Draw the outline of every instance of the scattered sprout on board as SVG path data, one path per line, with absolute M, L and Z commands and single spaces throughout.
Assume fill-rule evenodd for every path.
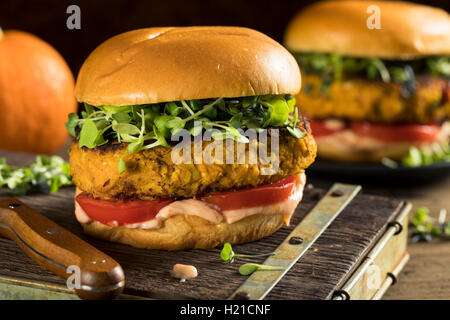
M 233 263 L 235 259 L 240 257 L 243 258 L 253 258 L 271 256 L 275 254 L 273 252 L 264 254 L 235 254 L 233 250 L 231 244 L 227 242 L 228 243 L 225 243 L 220 255 L 223 261 L 231 263 Z
M 425 241 L 431 241 L 433 236 L 435 236 L 446 239 L 450 239 L 450 222 L 445 222 L 447 213 L 446 209 L 441 209 L 440 212 L 438 221 L 431 217 L 429 213 L 429 209 L 426 207 L 419 207 L 415 212 L 412 219 L 412 224 L 414 228 L 412 236 L 414 242 Z
M 0 188 L 8 188 L 12 190 L 15 195 L 22 195 L 33 192 L 38 192 L 45 193 L 58 191 L 60 187 L 72 185 L 70 173 L 70 168 L 68 163 L 58 156 L 47 156 L 41 155 L 36 157 L 35 161 L 28 166 L 22 167 L 12 166 L 8 165 L 5 158 L 0 158 Z
M 274 252 L 263 254 L 236 254 L 233 250 L 231 244 L 227 242 L 224 246 L 220 253 L 221 259 L 226 262 L 233 263 L 235 259 L 239 257 L 244 258 L 254 258 L 271 256 L 275 254 Z M 260 270 L 263 271 L 267 271 L 284 270 L 284 268 L 258 264 L 252 263 L 247 263 L 240 266 L 239 271 L 240 275 L 250 275 L 256 271 Z
M 284 270 L 284 268 L 258 264 L 252 263 L 246 263 L 239 268 L 239 273 L 242 275 L 247 276 L 245 275 L 250 275 L 256 271 L 280 271 Z

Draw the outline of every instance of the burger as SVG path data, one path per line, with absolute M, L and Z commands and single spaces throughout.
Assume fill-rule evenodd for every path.
M 278 43 L 265 35 L 250 29 L 234 27 L 168 27 L 142 29 L 124 33 L 107 40 L 92 52 L 81 68 L 76 83 L 76 98 L 85 105 L 81 114 L 70 114 L 66 126 L 73 138 L 70 150 L 70 165 L 73 181 L 77 188 L 75 199 L 75 216 L 87 233 L 93 236 L 142 248 L 172 250 L 196 248 L 210 248 L 229 242 L 233 244 L 253 241 L 269 235 L 288 223 L 302 197 L 305 180 L 304 170 L 315 160 L 316 145 L 306 122 L 299 111 L 293 96 L 300 90 L 301 81 L 299 67 L 292 55 Z
M 285 33 L 285 45 L 295 56 L 302 70 L 303 87 L 296 100 L 311 120 L 312 132 L 317 141 L 319 158 L 348 162 L 378 162 L 389 159 L 411 166 L 426 164 L 438 161 L 450 161 L 449 134 L 448 120 L 450 113 L 449 89 L 450 65 L 450 16 L 441 9 L 406 2 L 386 1 L 325 1 L 312 4 L 293 18 Z

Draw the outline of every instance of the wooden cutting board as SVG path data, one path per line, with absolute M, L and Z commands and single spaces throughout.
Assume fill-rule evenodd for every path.
M 209 250 L 193 250 L 173 252 L 139 249 L 124 245 L 98 240 L 83 234 L 82 229 L 75 219 L 73 202 L 74 188 L 64 188 L 57 193 L 48 195 L 32 195 L 19 197 L 25 203 L 74 233 L 112 257 L 121 264 L 125 272 L 126 280 L 125 294 L 140 297 L 164 299 L 227 299 L 247 278 L 238 274 L 238 268 L 242 263 L 251 262 L 262 263 L 264 259 L 241 259 L 232 264 L 224 264 L 219 257 L 220 248 Z M 266 299 L 331 299 L 367 258 L 369 252 L 379 241 L 385 233 L 389 225 L 406 207 L 403 201 L 359 193 L 268 295 Z M 8 287 L 9 298 L 14 298 L 14 290 L 18 290 L 28 282 L 38 284 L 44 289 L 65 285 L 65 281 L 43 269 L 28 258 L 13 241 L 0 238 L 0 283 L 5 279 L 13 279 L 16 285 Z M 259 241 L 234 247 L 235 251 L 241 253 L 265 253 L 274 251 L 293 229 L 324 195 L 326 190 L 307 188 L 289 227 L 284 227 L 273 235 Z M 170 276 L 169 271 L 175 263 L 191 264 L 196 266 L 200 275 L 195 279 L 181 283 Z M 406 246 L 399 246 L 403 252 L 392 252 L 388 256 L 402 257 L 406 255 Z M 0 194 L 0 198 L 5 198 L 11 195 Z M 381 264 L 389 262 L 384 258 Z

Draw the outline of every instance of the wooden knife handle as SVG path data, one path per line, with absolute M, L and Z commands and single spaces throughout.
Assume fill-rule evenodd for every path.
M 0 200 L 0 235 L 14 240 L 28 256 L 48 270 L 65 279 L 71 278 L 76 293 L 83 299 L 111 299 L 117 297 L 123 290 L 125 283 L 124 272 L 120 265 L 110 257 L 103 253 L 52 221 L 15 198 Z

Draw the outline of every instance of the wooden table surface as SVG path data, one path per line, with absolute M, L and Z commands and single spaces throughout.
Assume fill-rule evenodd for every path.
M 450 241 L 435 239 L 429 243 L 414 243 L 410 240 L 408 245 L 411 258 L 400 275 L 397 283 L 389 289 L 383 299 L 450 299 Z M 445 208 L 450 212 L 450 174 L 443 175 L 441 179 L 425 183 L 421 181 L 395 184 L 391 181 L 379 183 L 370 183 L 366 181 L 343 179 L 339 177 L 324 177 L 307 171 L 308 182 L 319 188 L 328 188 L 335 182 L 343 182 L 363 185 L 363 193 L 394 197 L 412 202 L 413 206 L 413 211 L 420 206 L 428 206 L 433 217 L 437 217 L 441 208 Z M 30 161 L 30 155 L 26 154 L 9 152 L 0 150 L 0 157 L 6 157 L 9 164 L 23 164 Z M 67 145 L 59 153 L 67 159 Z

